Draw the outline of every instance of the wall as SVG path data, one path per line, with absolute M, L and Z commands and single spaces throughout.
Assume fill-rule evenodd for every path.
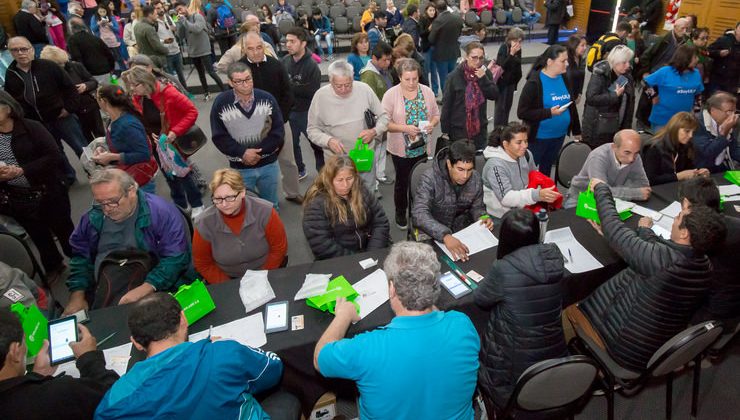
M 718 37 L 722 35 L 726 29 L 733 29 L 738 21 L 740 21 L 740 0 L 682 0 L 681 6 L 679 10 L 679 16 L 683 16 L 691 14 L 696 15 L 698 19 L 698 25 L 701 27 L 709 27 L 710 31 L 710 42 L 712 42 Z
M 12 23 L 12 17 L 18 12 L 21 0 L 0 0 L 0 24 L 2 24 L 6 32 L 10 35 L 14 34 L 14 27 Z

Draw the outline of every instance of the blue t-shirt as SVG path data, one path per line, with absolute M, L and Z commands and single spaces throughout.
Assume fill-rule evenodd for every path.
M 544 109 L 549 109 L 556 105 L 560 106 L 566 104 L 571 101 L 570 94 L 566 86 L 562 75 L 559 75 L 554 78 L 550 77 L 543 72 L 540 72 L 540 79 L 542 83 L 543 103 Z M 570 112 L 566 111 L 561 114 L 541 121 L 537 133 L 537 138 L 544 139 L 564 137 L 568 132 L 568 128 L 570 124 Z
M 480 346 L 479 337 L 470 319 L 464 314 L 454 311 L 446 312 L 434 311 L 426 315 L 395 317 L 386 327 L 328 344 L 321 351 L 318 358 L 319 369 L 324 376 L 350 379 L 356 381 L 360 392 L 360 419 L 458 419 L 473 420 L 474 414 L 471 401 L 477 380 L 478 356 Z
M 644 78 L 645 82 L 650 86 L 658 88 L 659 102 L 652 107 L 652 111 L 649 118 L 650 123 L 654 126 L 665 126 L 672 116 L 681 111 L 692 112 L 695 96 L 704 90 L 703 84 L 699 70 L 695 69 L 691 71 L 687 71 L 680 75 L 672 66 L 664 66 Z

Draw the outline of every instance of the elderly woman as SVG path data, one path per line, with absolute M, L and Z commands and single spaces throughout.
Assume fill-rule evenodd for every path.
M 77 115 L 83 133 L 88 143 L 96 138 L 104 135 L 105 133 L 99 107 L 93 95 L 98 86 L 98 82 L 87 70 L 84 65 L 78 62 L 70 60 L 67 52 L 60 48 L 53 46 L 47 46 L 42 50 L 40 58 L 49 60 L 54 62 L 64 69 L 69 76 L 76 88 L 78 95 L 78 107 L 75 113 Z
M 328 160 L 306 193 L 304 204 L 303 229 L 307 240 L 316 259 L 326 259 L 376 249 L 387 248 L 390 243 L 389 224 L 381 204 L 370 191 L 360 180 L 354 163 L 348 156 L 337 156 Z
M 388 118 L 377 96 L 367 84 L 353 81 L 353 68 L 346 60 L 335 60 L 328 68 L 329 84 L 322 87 L 315 94 L 309 109 L 307 133 L 310 141 L 324 149 L 325 160 L 334 155 L 345 155 L 356 146 L 356 142 L 360 139 L 372 149 L 374 140 L 380 137 L 386 131 Z M 375 167 L 366 172 L 361 172 L 360 176 L 371 191 L 375 189 Z M 366 115 L 368 110 L 377 117 L 373 127 L 368 126 Z
M 551 175 L 552 165 L 562 146 L 566 135 L 571 132 L 577 141 L 581 141 L 581 130 L 576 106 L 572 103 L 575 98 L 564 75 L 568 66 L 568 58 L 566 48 L 560 45 L 551 45 L 543 54 L 539 56 L 534 64 L 520 95 L 517 113 L 518 117 L 530 127 L 529 136 L 529 147 L 538 166 L 540 171 L 547 176 Z
M 415 60 L 408 58 L 403 58 L 398 60 L 395 66 L 396 71 L 399 75 L 400 83 L 390 89 L 384 94 L 382 103 L 385 113 L 389 115 L 387 149 L 391 155 L 396 175 L 396 180 L 394 188 L 394 203 L 396 211 L 395 219 L 397 227 L 403 230 L 407 229 L 408 195 L 411 170 L 416 163 L 426 159 L 428 154 L 432 153 L 431 134 L 440 120 L 440 113 L 432 90 L 428 87 L 419 83 L 421 67 Z
M 147 133 L 156 144 L 161 135 L 166 135 L 168 143 L 174 142 L 176 137 L 184 135 L 194 125 L 198 115 L 198 110 L 188 98 L 172 85 L 162 83 L 150 72 L 140 66 L 136 66 L 123 73 L 123 79 L 129 91 L 132 95 L 134 106 L 138 112 L 142 114 L 142 120 Z M 165 174 L 165 178 L 169 186 L 174 203 L 184 211 L 190 211 L 193 218 L 201 212 L 203 207 L 201 192 L 197 186 L 192 171 L 183 178 L 169 174 Z
M 521 49 L 524 33 L 520 28 L 515 27 L 510 29 L 507 35 L 506 40 L 500 47 L 496 59 L 496 63 L 503 69 L 503 73 L 499 79 L 497 85 L 499 92 L 499 99 L 495 102 L 494 121 L 494 126 L 506 125 L 509 121 L 509 117 L 513 101 L 514 93 L 522 76 Z
M 698 122 L 692 113 L 686 112 L 677 112 L 655 136 L 644 153 L 643 162 L 645 171 L 651 186 L 672 182 L 681 181 L 699 176 L 708 176 L 710 172 L 707 168 L 697 169 L 694 164 L 695 153 L 692 141 L 694 131 L 698 128 Z
M 247 194 L 241 174 L 235 169 L 219 169 L 214 174 L 210 184 L 213 206 L 209 207 L 196 219 L 193 240 L 193 261 L 196 269 L 208 283 L 218 283 L 242 277 L 247 270 L 265 270 L 279 268 L 285 261 L 288 246 L 286 234 L 283 223 L 270 202 Z
M 633 51 L 624 45 L 617 45 L 610 52 L 606 59 L 595 64 L 587 89 L 582 128 L 583 141 L 595 148 L 603 144 L 612 142 L 614 135 L 621 129 L 631 128 L 635 101 L 634 84 L 630 70 L 630 63 L 633 57 Z
M 483 45 L 473 41 L 465 47 L 466 59 L 449 75 L 445 88 L 441 119 L 441 125 L 442 133 L 448 134 L 451 141 L 462 139 L 470 139 L 475 143 L 476 149 L 481 150 L 485 147 L 487 134 L 487 100 L 497 100 L 499 92 L 493 81 L 491 72 L 484 66 L 485 52 Z
M 6 91 L 0 90 L 0 183 L 0 214 L 12 217 L 25 229 L 38 249 L 43 267 L 51 281 L 62 273 L 65 267 L 54 237 L 58 238 L 61 248 L 68 257 L 72 256 L 69 239 L 74 228 L 71 218 L 71 211 L 68 193 L 63 181 L 62 162 L 56 141 L 40 123 L 23 117 L 23 109 Z

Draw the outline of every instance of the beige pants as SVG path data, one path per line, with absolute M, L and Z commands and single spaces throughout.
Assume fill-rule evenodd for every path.
M 281 173 L 282 173 L 282 183 L 283 189 L 287 198 L 294 198 L 300 195 L 298 167 L 295 161 L 293 146 L 292 132 L 289 124 L 286 120 L 284 127 L 285 132 L 284 139 L 284 144 L 282 149 L 278 156 L 278 161 Z
M 577 306 L 575 303 L 564 309 L 563 314 L 563 323 L 565 338 L 567 342 L 576 335 L 575 330 L 578 329 L 590 338 L 599 346 L 604 350 L 606 347 L 602 339 L 598 333 L 593 327 L 591 323 L 588 319 Z M 566 324 L 565 319 L 568 319 L 570 325 Z

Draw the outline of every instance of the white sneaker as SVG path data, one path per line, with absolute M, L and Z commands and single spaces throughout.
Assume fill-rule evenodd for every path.
M 203 211 L 203 206 L 198 206 L 200 207 L 193 207 L 191 211 L 191 219 L 195 220 Z

